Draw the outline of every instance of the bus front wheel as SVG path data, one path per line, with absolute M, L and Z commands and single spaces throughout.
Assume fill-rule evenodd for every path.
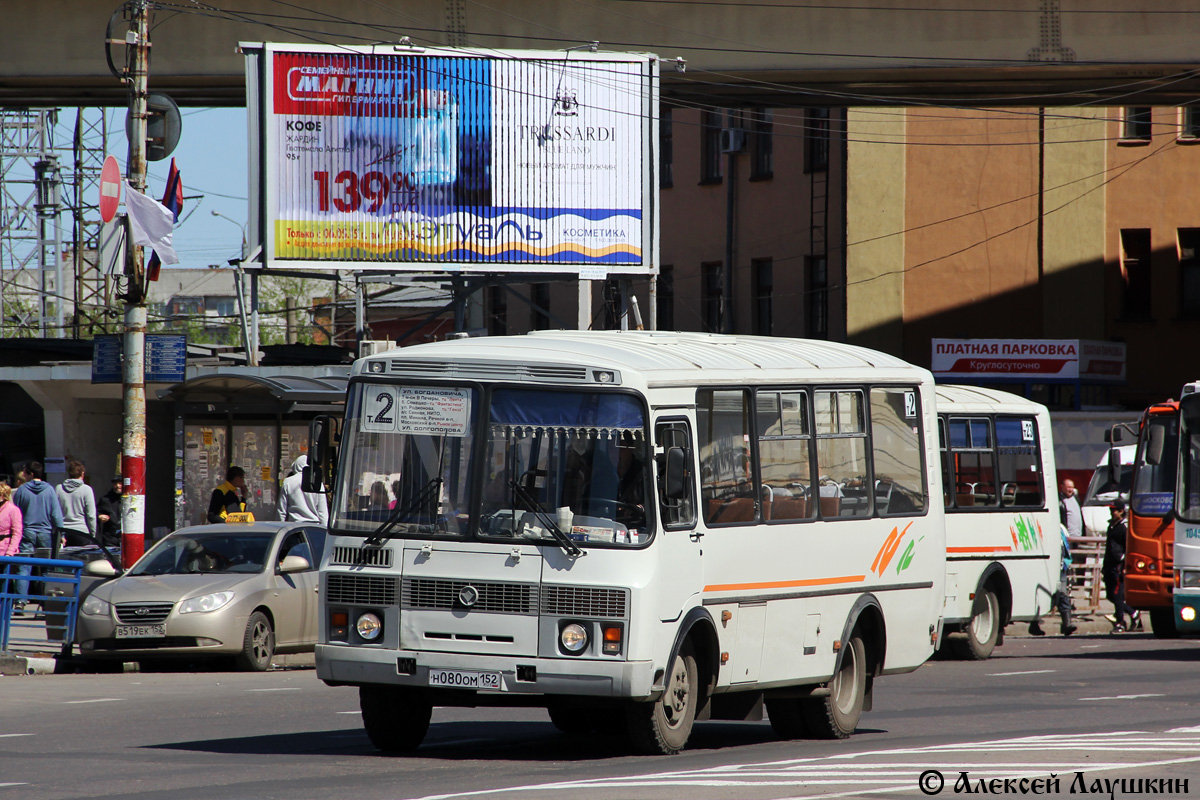
M 650 755 L 673 755 L 683 749 L 691 733 L 697 708 L 699 688 L 698 667 L 691 644 L 685 642 L 676 656 L 665 678 L 665 690 L 658 700 L 648 703 L 631 703 L 627 708 L 627 727 L 631 742 L 638 752 Z
M 956 656 L 968 660 L 985 660 L 990 657 L 997 643 L 1001 627 L 1001 616 L 999 599 L 993 589 L 985 588 L 976 594 L 973 605 L 971 618 L 966 628 L 966 639 L 955 643 Z
M 429 699 L 408 690 L 387 686 L 362 686 L 359 691 L 360 697 L 360 708 L 365 729 L 372 744 L 384 753 L 397 753 L 415 750 L 421 743 L 426 735 L 432 714 L 432 704 Z
M 828 697 L 805 700 L 805 716 L 808 732 L 816 738 L 839 739 L 847 738 L 855 729 L 863 711 L 866 689 L 866 652 L 864 642 L 856 629 L 844 646 L 841 662 L 836 673 L 828 685 L 830 692 Z

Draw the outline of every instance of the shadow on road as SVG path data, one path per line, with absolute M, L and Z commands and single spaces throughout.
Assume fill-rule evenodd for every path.
M 424 744 L 415 751 L 398 757 L 456 760 L 500 760 L 522 762 L 588 761 L 630 757 L 629 747 L 623 736 L 612 734 L 569 735 L 558 732 L 549 722 L 472 721 L 433 723 Z M 222 738 L 151 745 L 147 749 L 189 751 L 220 754 L 258 755 L 305 755 L 387 757 L 374 748 L 360 727 L 340 730 Z M 779 742 L 767 721 L 751 723 L 698 723 L 689 741 L 688 750 L 718 750 Z M 887 733 L 882 730 L 860 728 L 852 739 L 865 735 Z M 810 741 L 810 745 L 837 746 L 838 742 Z

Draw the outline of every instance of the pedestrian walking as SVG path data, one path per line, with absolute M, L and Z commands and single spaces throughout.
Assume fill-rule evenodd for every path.
M 328 508 L 324 493 L 310 493 L 302 490 L 303 470 L 307 465 L 307 456 L 302 454 L 294 460 L 289 475 L 283 480 L 278 503 L 278 516 L 281 521 L 297 521 L 314 522 L 324 527 L 328 527 Z
M 208 523 L 220 523 L 224 521 L 228 513 L 241 512 L 245 510 L 244 492 L 245 488 L 245 474 L 243 468 L 232 466 L 226 472 L 225 481 L 213 491 L 207 513 Z
M 112 548 L 121 546 L 122 520 L 122 500 L 123 482 L 121 476 L 112 478 L 110 490 L 103 495 L 97 502 L 97 517 L 99 522 L 100 540 L 105 547 Z
M 67 463 L 68 478 L 56 488 L 56 493 L 62 508 L 63 521 L 62 525 L 67 547 L 85 546 L 97 542 L 97 508 L 94 493 L 91 487 L 86 484 L 86 468 L 83 462 L 75 459 Z
M 1140 612 L 1132 608 L 1125 602 L 1123 579 L 1127 532 L 1126 503 L 1122 498 L 1117 498 L 1110 506 L 1110 520 L 1106 533 L 1106 544 L 1102 567 L 1102 574 L 1105 586 L 1106 597 L 1114 605 L 1114 614 L 1106 616 L 1114 627 L 1114 633 L 1124 632 L 1126 614 L 1130 619 L 1128 630 L 1142 630 L 1142 623 Z
M 1055 599 L 1061 622 L 1062 635 L 1071 635 L 1078 628 L 1071 620 L 1073 608 L 1071 597 L 1071 576 L 1072 554 L 1070 548 L 1071 540 L 1081 538 L 1083 534 L 1083 518 L 1074 482 L 1070 477 L 1062 479 L 1059 488 L 1060 532 L 1062 540 L 1062 556 L 1059 588 Z
M 17 556 L 20 551 L 20 545 L 23 535 L 23 524 L 21 512 L 16 505 L 11 502 L 13 490 L 7 483 L 0 483 L 0 557 L 10 557 Z
M 62 509 L 53 487 L 44 480 L 44 468 L 42 462 L 30 461 L 21 471 L 22 485 L 12 494 L 12 501 L 22 513 L 23 535 L 20 545 L 20 555 L 33 556 L 37 549 L 49 549 L 52 556 L 57 555 L 56 539 L 63 523 Z M 23 595 L 28 594 L 31 569 L 30 565 L 21 565 L 17 571 L 21 577 L 16 583 L 16 593 Z

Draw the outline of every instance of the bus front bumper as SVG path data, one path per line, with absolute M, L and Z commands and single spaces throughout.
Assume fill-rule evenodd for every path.
M 317 677 L 331 685 L 389 685 L 422 689 L 461 696 L 464 691 L 492 704 L 505 705 L 505 697 L 512 697 L 512 705 L 523 705 L 538 695 L 642 699 L 653 696 L 654 664 L 648 661 L 610 661 L 481 655 L 377 649 L 358 646 L 317 644 L 315 654 Z M 430 685 L 430 670 L 446 670 L 472 674 L 500 674 L 500 689 L 472 689 L 444 688 Z

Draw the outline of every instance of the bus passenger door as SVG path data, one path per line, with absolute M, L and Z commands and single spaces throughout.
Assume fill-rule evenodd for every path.
M 697 529 L 696 461 L 690 422 L 681 411 L 679 415 L 662 415 L 656 418 L 654 446 L 660 531 L 659 535 L 656 586 L 660 620 L 677 619 L 690 599 L 702 590 L 702 535 Z

